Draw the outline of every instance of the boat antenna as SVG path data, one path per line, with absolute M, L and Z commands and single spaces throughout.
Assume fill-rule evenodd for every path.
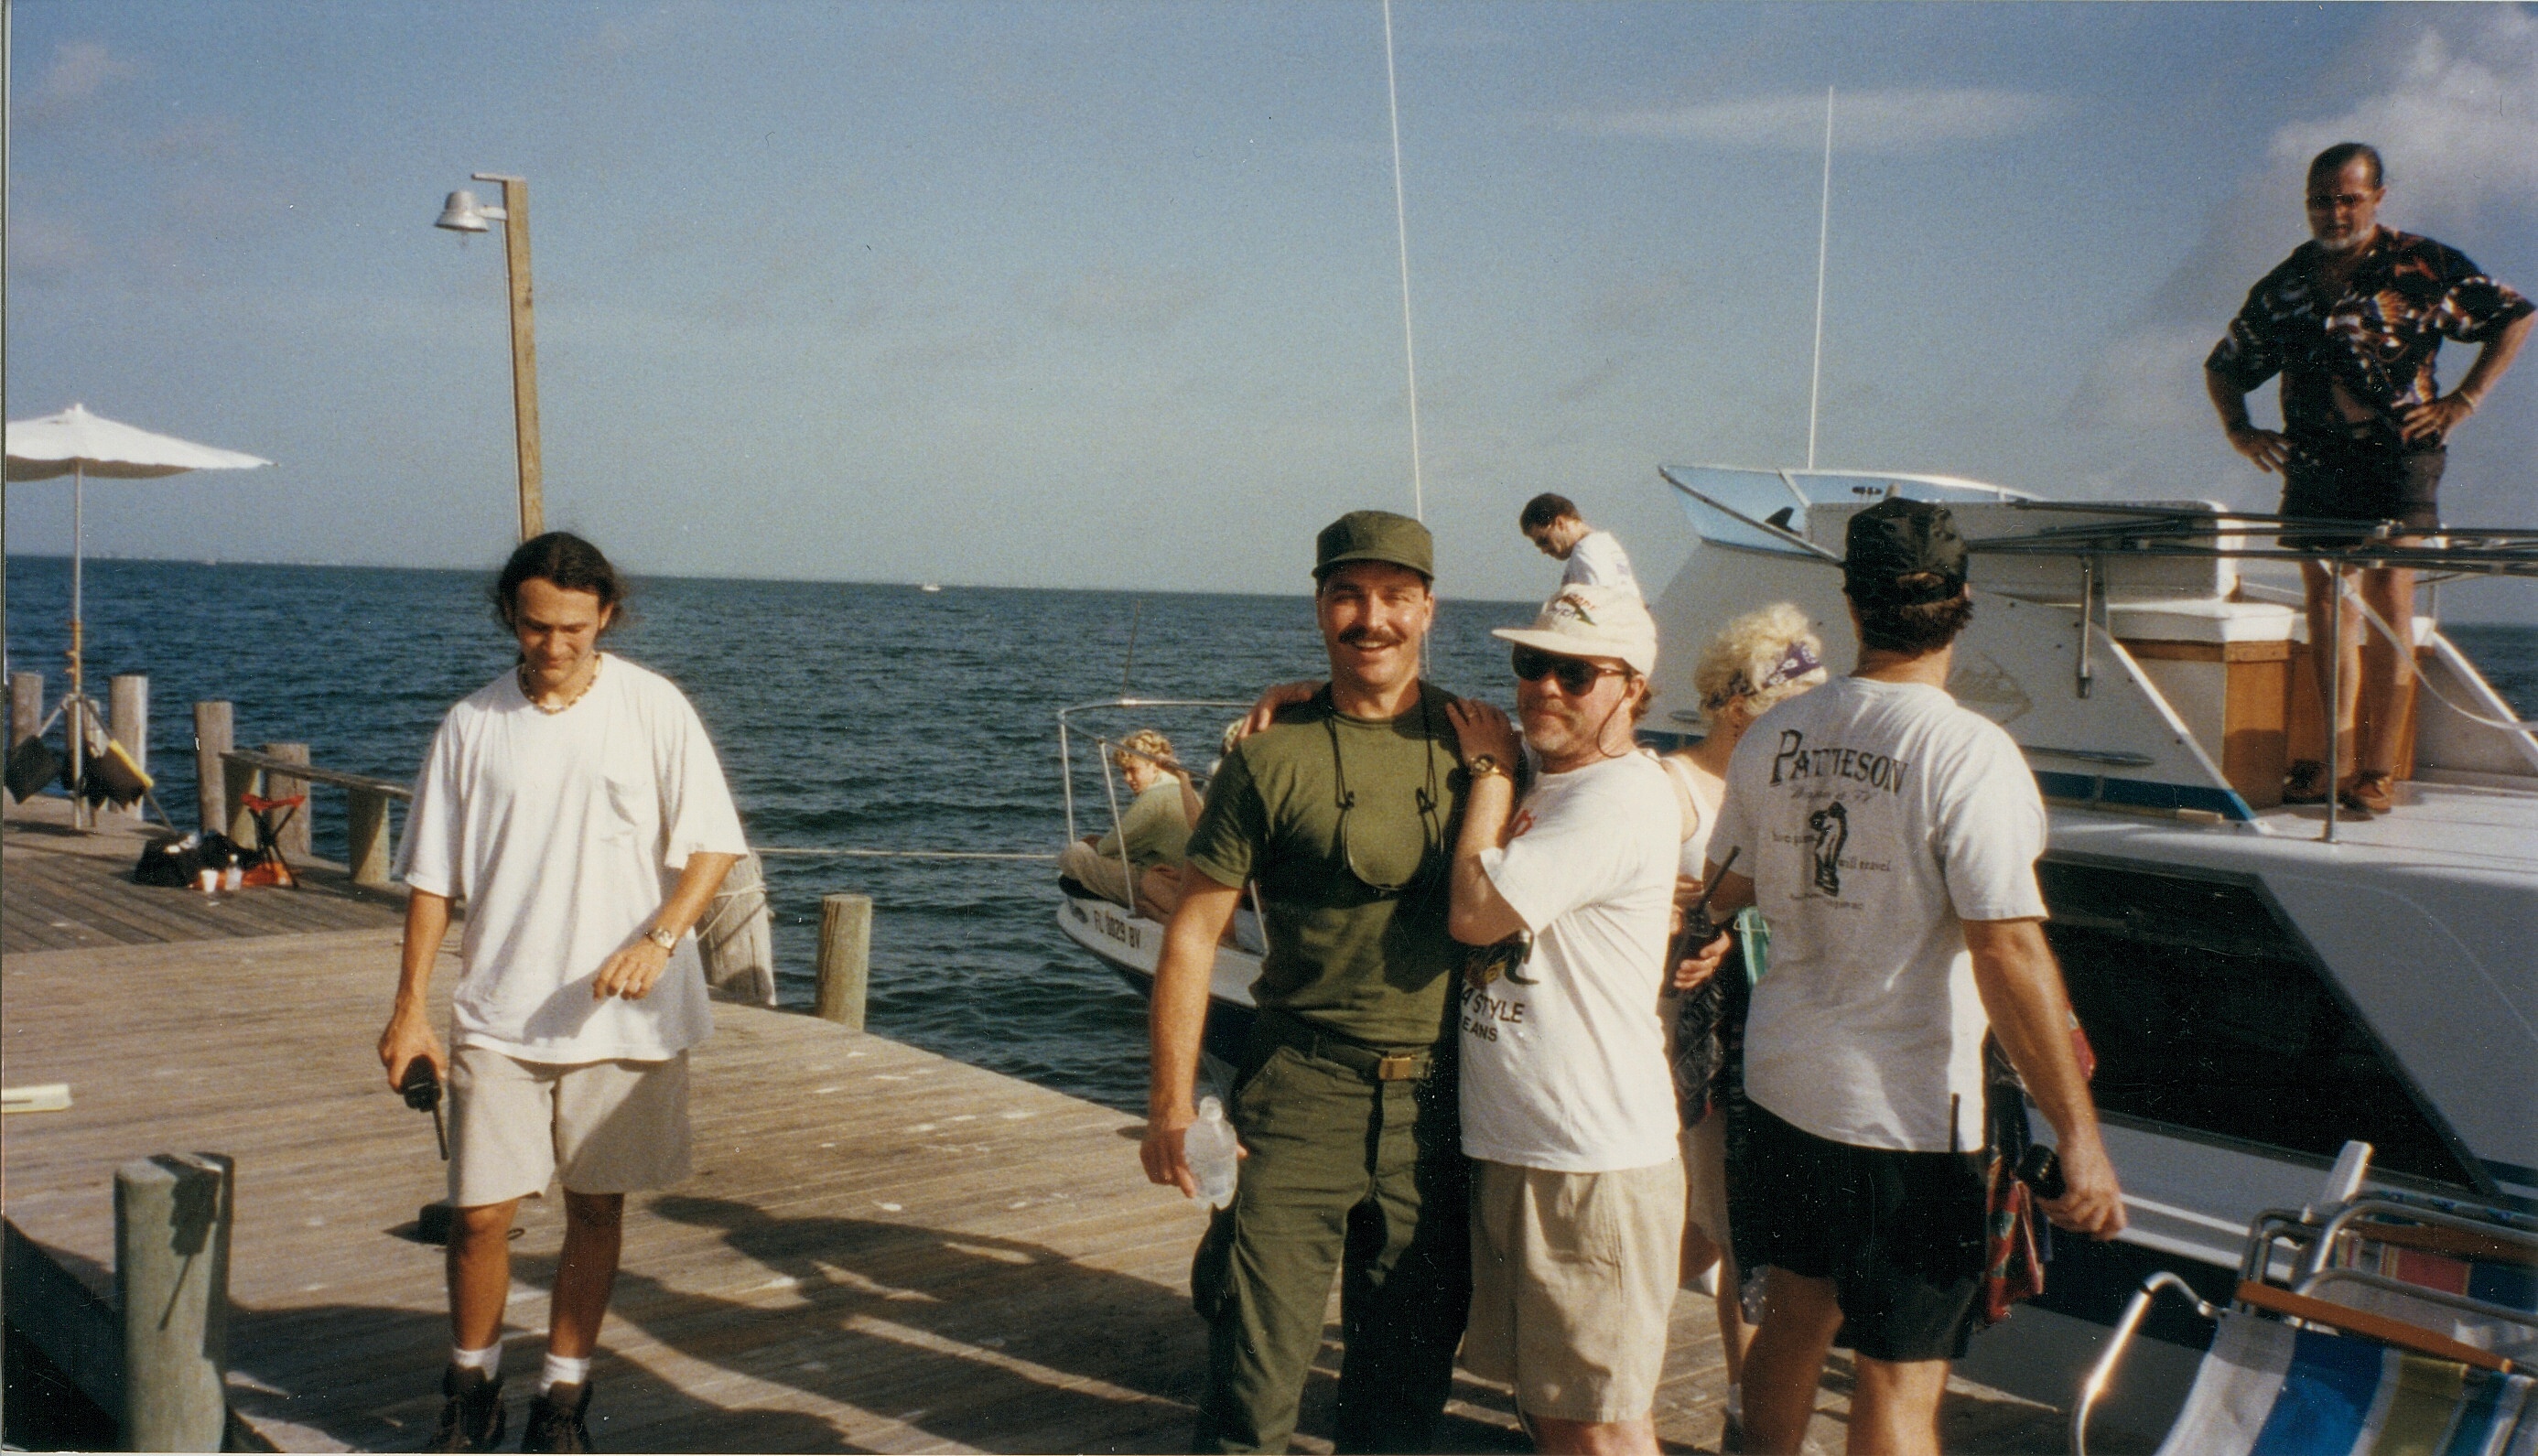
M 1827 261 L 1829 237 L 1830 175 L 1832 160 L 1835 88 L 1829 84 L 1826 101 L 1820 217 L 1818 272 L 1816 292 L 1813 356 L 1811 374 L 1806 460 L 1806 468 L 1812 472 L 1816 464 Z
M 1415 343 L 1412 325 L 1411 293 L 1399 123 L 1397 84 L 1390 0 L 1383 0 L 1382 9 L 1401 284 L 1414 494 L 1414 515 L 1424 523 L 1424 495 L 1415 360 Z
M 1134 599 L 1132 606 L 1132 619 L 1123 670 L 1120 694 L 1123 698 L 1128 695 L 1133 667 L 1138 629 L 1142 615 L 1142 597 Z

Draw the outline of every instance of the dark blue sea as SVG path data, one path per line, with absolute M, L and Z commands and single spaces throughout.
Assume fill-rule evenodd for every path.
M 1061 705 L 1136 695 L 1247 699 L 1270 681 L 1320 674 L 1320 653 L 1306 598 L 1043 591 L 666 578 L 638 582 L 634 626 L 614 636 L 613 649 L 685 687 L 714 737 L 755 845 L 1052 853 L 1066 837 L 1055 731 Z M 167 810 L 190 826 L 195 805 L 190 703 L 206 697 L 234 702 L 238 743 L 306 742 L 319 765 L 407 781 L 445 708 L 510 666 L 513 644 L 490 615 L 483 572 L 103 561 L 87 564 L 88 666 L 98 697 L 114 672 L 152 678 L 151 761 Z M 875 1031 L 1127 1110 L 1144 1106 L 1144 1003 L 1056 928 L 1053 872 L 1046 862 L 769 857 L 781 997 L 807 1007 L 821 895 L 848 890 L 876 902 L 869 1024 Z M 60 559 L 10 559 L 6 590 L 9 668 L 45 672 L 48 703 L 64 690 L 69 564 Z M 1435 642 L 1433 676 L 1505 699 L 1504 656 L 1486 631 L 1527 619 L 1528 605 L 1446 601 Z M 2449 630 L 2524 715 L 2538 714 L 2538 628 L 2456 627 Z M 1227 710 L 1155 711 L 1094 724 L 1109 732 L 1152 721 L 1202 763 Z M 313 821 L 320 855 L 343 857 L 343 799 L 320 788 Z M 1089 754 L 1079 758 L 1080 832 L 1107 827 Z M 379 980 L 382 1016 L 394 972 L 383 959 Z M 342 1028 L 367 1044 L 375 1026 Z

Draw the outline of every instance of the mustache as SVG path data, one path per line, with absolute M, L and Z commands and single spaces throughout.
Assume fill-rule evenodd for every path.
M 1357 626 L 1345 629 L 1337 638 L 1341 643 L 1355 647 L 1384 647 L 1398 645 L 1409 639 L 1405 634 L 1369 626 Z

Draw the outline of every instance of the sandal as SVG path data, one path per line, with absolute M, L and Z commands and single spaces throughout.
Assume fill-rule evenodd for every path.
M 2285 804 L 2321 804 L 2327 797 L 2328 776 L 2322 761 L 2303 760 L 2292 762 L 2287 771 L 2282 797 Z

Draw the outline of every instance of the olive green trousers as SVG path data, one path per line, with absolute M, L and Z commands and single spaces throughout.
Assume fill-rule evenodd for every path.
M 1193 1450 L 1285 1452 L 1295 1426 L 1302 1390 L 1320 1343 L 1334 1271 L 1342 1273 L 1342 1355 L 1335 1442 L 1341 1452 L 1427 1451 L 1445 1401 L 1469 1304 L 1468 1181 L 1450 1063 L 1417 1080 L 1379 1082 L 1338 1061 L 1257 1037 L 1233 1096 L 1232 1118 L 1247 1151 L 1233 1204 L 1217 1213 L 1193 1262 L 1193 1298 L 1209 1329 L 1209 1363 Z

